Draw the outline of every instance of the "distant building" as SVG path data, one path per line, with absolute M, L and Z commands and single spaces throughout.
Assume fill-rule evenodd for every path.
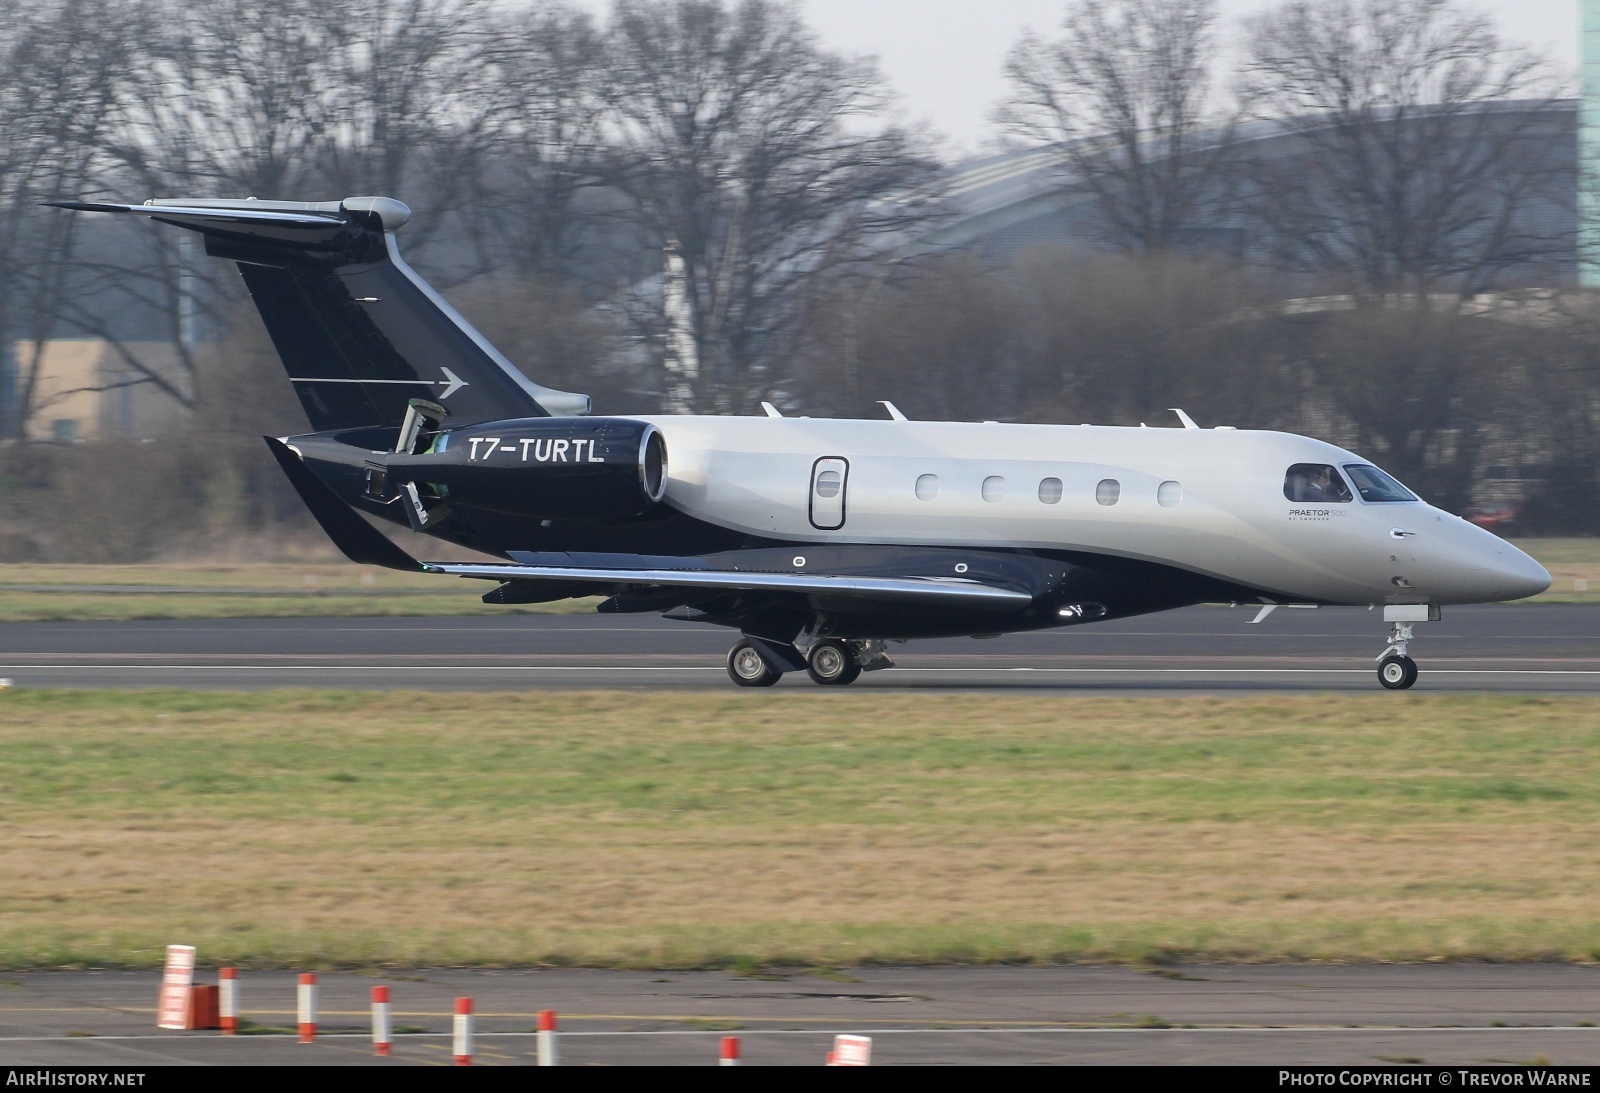
M 37 370 L 30 415 L 24 432 L 27 440 L 66 442 L 151 438 L 188 423 L 188 410 L 129 364 L 115 344 L 99 339 L 56 339 L 44 343 L 37 363 L 33 341 L 19 341 L 12 347 L 15 364 L 12 397 L 20 397 Z M 183 391 L 188 385 L 175 345 L 159 342 L 126 343 L 126 351 Z

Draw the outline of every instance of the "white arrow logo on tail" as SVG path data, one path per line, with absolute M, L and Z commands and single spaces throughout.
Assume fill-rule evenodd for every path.
M 447 399 L 461 388 L 468 385 L 467 381 L 462 380 L 448 368 L 440 366 L 448 384 L 446 388 L 439 396 L 441 401 Z
M 315 377 L 289 377 L 292 383 L 343 383 L 366 384 L 436 385 L 444 385 L 445 389 L 439 396 L 441 400 L 447 399 L 461 388 L 469 385 L 468 381 L 463 380 L 448 368 L 440 366 L 445 378 L 437 381 L 381 379 L 358 379 Z

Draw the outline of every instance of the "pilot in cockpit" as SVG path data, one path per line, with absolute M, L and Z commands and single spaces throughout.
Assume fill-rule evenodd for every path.
M 1349 502 L 1352 496 L 1346 482 L 1332 466 L 1324 464 L 1296 464 L 1290 467 L 1285 479 L 1285 495 L 1289 500 L 1300 503 L 1340 503 Z

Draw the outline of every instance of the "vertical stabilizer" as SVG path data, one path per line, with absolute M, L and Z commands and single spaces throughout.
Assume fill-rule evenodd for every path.
M 402 260 L 393 234 L 410 216 L 408 207 L 393 199 L 366 197 L 319 203 L 243 200 L 157 200 L 138 206 L 95 203 L 58 203 L 65 208 L 143 215 L 202 233 L 208 255 L 235 260 L 314 430 L 402 424 L 412 399 L 422 398 L 444 407 L 452 424 L 519 417 L 567 416 L 589 412 L 588 396 L 549 389 L 531 382 Z

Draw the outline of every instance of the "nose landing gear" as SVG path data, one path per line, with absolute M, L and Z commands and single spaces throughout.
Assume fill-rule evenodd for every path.
M 1377 658 L 1378 664 L 1377 674 L 1381 686 L 1391 690 L 1409 689 L 1417 680 L 1419 673 L 1416 663 L 1408 654 L 1409 643 L 1413 638 L 1413 626 L 1415 622 L 1436 621 L 1441 617 L 1440 607 L 1424 605 L 1387 605 L 1384 609 L 1385 621 L 1390 624 L 1389 644 Z

